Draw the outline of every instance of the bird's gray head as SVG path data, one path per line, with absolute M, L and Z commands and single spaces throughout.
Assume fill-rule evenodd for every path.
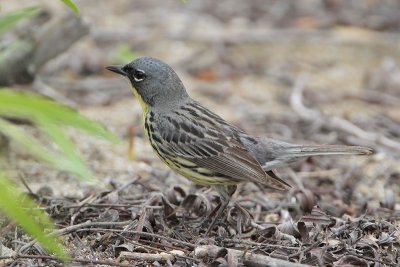
M 143 101 L 146 106 L 155 107 L 153 106 L 160 107 L 168 106 L 173 107 L 189 98 L 188 94 L 187 94 L 183 84 L 173 69 L 165 63 L 157 59 L 149 57 L 141 57 L 123 66 L 108 66 L 107 69 L 117 73 L 126 77 L 130 80 L 134 93 L 139 99 L 139 101 Z

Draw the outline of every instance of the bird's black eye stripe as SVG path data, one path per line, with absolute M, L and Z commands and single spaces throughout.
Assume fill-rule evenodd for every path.
M 127 65 L 123 67 L 122 70 L 127 73 L 131 72 L 133 69 L 131 66 Z
M 145 79 L 146 77 L 146 73 L 145 75 L 144 71 L 137 69 L 133 72 L 133 76 L 136 81 L 141 81 Z

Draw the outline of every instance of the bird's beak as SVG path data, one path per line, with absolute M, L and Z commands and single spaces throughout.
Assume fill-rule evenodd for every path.
M 121 75 L 126 76 L 127 74 L 122 68 L 124 67 L 122 66 L 107 66 L 106 69 Z

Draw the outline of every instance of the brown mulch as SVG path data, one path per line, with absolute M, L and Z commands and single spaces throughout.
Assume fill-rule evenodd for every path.
M 149 262 L 154 265 L 195 266 L 235 266 L 234 262 L 240 262 L 241 258 L 229 257 L 226 249 L 244 251 L 248 254 L 267 255 L 273 258 L 309 265 L 331 266 L 335 265 L 368 266 L 379 264 L 386 266 L 397 266 L 400 229 L 398 224 L 400 212 L 394 201 L 394 194 L 389 188 L 386 192 L 386 197 L 379 206 L 370 205 L 368 197 L 352 196 L 352 191 L 362 180 L 362 174 L 354 169 L 347 169 L 344 175 L 348 180 L 341 183 L 335 182 L 330 173 L 314 171 L 300 172 L 303 178 L 314 180 L 314 185 L 300 183 L 285 194 L 269 194 L 253 186 L 244 186 L 234 199 L 235 204 L 230 205 L 209 236 L 204 236 L 209 224 L 208 215 L 219 202 L 215 192 L 199 189 L 191 192 L 178 185 L 167 187 L 162 192 L 154 191 L 149 185 L 152 178 L 137 177 L 127 184 L 113 184 L 114 189 L 89 195 L 83 199 L 55 199 L 51 197 L 35 195 L 53 218 L 59 228 L 56 232 L 68 247 L 73 258 L 84 259 L 106 265 L 108 259 L 116 259 L 117 262 L 108 264 L 116 267 L 118 262 L 146 266 Z M 211 257 L 196 255 L 196 250 L 206 249 L 205 245 L 218 246 L 220 251 Z M 18 251 L 24 255 L 41 255 L 37 247 L 30 243 Z M 398 180 L 399 173 L 392 173 L 387 182 L 388 188 Z M 315 163 L 309 160 L 301 164 L 311 168 Z M 15 259 L 16 264 L 26 262 L 25 258 Z M 15 233 L 10 232 L 6 239 L 13 239 Z M 246 266 L 254 266 L 250 260 Z M 37 260 L 32 256 L 31 263 Z

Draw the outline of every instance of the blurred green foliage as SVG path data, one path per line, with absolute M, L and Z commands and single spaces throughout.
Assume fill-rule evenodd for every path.
M 139 57 L 139 54 L 135 53 L 130 47 L 128 44 L 120 44 L 116 49 L 110 60 L 113 64 L 126 64 L 126 63 L 131 61 L 136 58 Z
M 10 28 L 12 27 L 18 22 L 24 19 L 25 19 L 36 16 L 40 10 L 38 7 L 29 7 L 27 8 L 21 9 L 16 11 L 5 14 L 0 16 L 0 34 L 4 33 L 6 31 Z
M 62 259 L 68 259 L 68 257 L 60 244 L 55 237 L 44 234 L 45 231 L 49 232 L 55 229 L 50 219 L 47 214 L 37 209 L 36 204 L 29 198 L 20 193 L 18 189 L 5 175 L 0 173 L 0 209 L 4 211 L 10 218 L 14 220 L 28 233 L 32 236 L 48 251 L 55 254 Z
M 72 172 L 85 179 L 89 179 L 93 176 L 77 152 L 74 145 L 65 133 L 65 126 L 76 128 L 93 135 L 113 141 L 118 139 L 101 125 L 82 116 L 77 112 L 51 100 L 28 92 L 19 92 L 10 88 L 0 88 L 0 133 L 6 136 L 15 143 L 35 157 L 58 169 Z M 45 230 L 50 231 L 54 229 L 53 225 L 47 214 L 38 209 L 36 204 L 26 196 L 22 195 L 17 188 L 4 174 L 0 173 L 0 211 L 4 212 L 7 216 L 17 222 L 25 231 L 31 235 L 48 251 L 55 254 L 61 259 L 67 259 L 64 247 L 53 237 L 45 234 Z M 0 36 L 20 21 L 35 16 L 41 10 L 36 7 L 31 7 L 0 15 Z M 55 145 L 56 149 L 45 146 L 21 127 L 11 123 L 10 119 L 27 121 L 37 127 L 43 135 L 49 139 L 51 144 Z M 71 0 L 60 0 L 75 12 L 79 16 L 79 10 Z
M 10 89 L 2 88 L 0 91 L 0 116 L 16 118 L 27 120 L 31 122 L 41 130 L 43 134 L 57 146 L 57 151 L 51 150 L 47 148 L 33 137 L 26 133 L 22 128 L 11 123 L 4 119 L 0 119 L 0 132 L 7 136 L 8 138 L 22 146 L 35 157 L 44 161 L 55 168 L 74 173 L 85 179 L 93 178 L 91 174 L 74 148 L 74 146 L 67 136 L 62 126 L 69 126 L 112 141 L 117 141 L 116 137 L 101 125 L 82 116 L 71 108 L 62 105 L 49 99 L 27 92 L 20 92 Z
M 13 142 L 17 144 L 32 155 L 56 168 L 74 173 L 83 178 L 88 179 L 92 178 L 92 175 L 75 149 L 75 147 L 71 141 L 66 135 L 64 127 L 69 126 L 111 141 L 116 141 L 117 137 L 107 130 L 100 124 L 90 120 L 84 117 L 72 109 L 46 98 L 30 93 L 17 91 L 5 88 L 0 88 L 0 133 L 6 136 Z M 27 211 L 23 212 L 22 208 L 31 208 L 35 206 L 33 202 L 26 200 L 21 206 L 21 200 L 16 190 L 2 174 L 0 177 L 0 209 L 11 218 L 21 225 L 25 231 L 34 237 L 49 251 L 54 253 L 61 258 L 66 258 L 60 245 L 56 245 L 54 238 L 49 237 L 44 234 L 44 228 L 49 228 L 49 221 L 44 213 L 39 211 L 35 212 Z M 5 118 L 9 118 L 27 120 L 33 124 L 55 145 L 57 149 L 50 149 L 44 145 L 28 133 L 21 127 L 14 124 Z
M 73 1 L 69 0 L 60 0 L 72 10 L 79 16 L 80 14 L 79 10 L 75 4 L 74 5 Z

